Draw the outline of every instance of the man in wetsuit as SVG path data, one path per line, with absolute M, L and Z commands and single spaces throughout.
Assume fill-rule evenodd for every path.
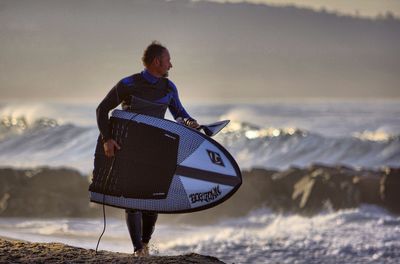
M 97 115 L 97 122 L 103 144 L 105 155 L 110 158 L 114 156 L 116 150 L 123 148 L 111 136 L 108 117 L 109 111 L 121 104 L 124 110 L 153 116 L 163 118 L 168 107 L 176 121 L 184 124 L 195 129 L 199 126 L 196 120 L 190 117 L 179 100 L 177 88 L 171 81 L 167 79 L 169 69 L 172 68 L 169 51 L 158 42 L 153 42 L 146 48 L 142 60 L 145 68 L 142 72 L 130 76 L 123 79 L 116 84 L 102 101 L 99 105 L 96 111 Z M 144 256 L 148 255 L 148 244 L 154 229 L 158 214 L 154 212 L 143 212 L 138 210 L 126 209 L 126 221 L 136 256 Z

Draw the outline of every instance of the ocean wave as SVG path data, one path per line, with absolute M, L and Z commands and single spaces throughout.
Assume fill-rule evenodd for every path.
M 372 168 L 378 168 L 382 166 L 400 166 L 400 135 L 391 135 L 382 131 L 370 132 L 368 131 L 346 137 L 328 137 L 313 132 L 300 129 L 294 127 L 280 128 L 261 128 L 248 123 L 238 122 L 233 122 L 215 138 L 220 142 L 235 156 L 242 168 L 262 167 L 266 168 L 285 169 L 292 166 L 304 167 L 314 163 L 320 163 L 330 165 L 342 164 L 353 167 Z
M 238 162 L 242 169 L 259 167 L 283 170 L 293 166 L 305 167 L 314 163 L 333 165 L 341 164 L 353 167 L 372 168 L 378 168 L 383 166 L 400 167 L 400 135 L 392 135 L 379 131 L 372 132 L 366 131 L 346 137 L 329 137 L 294 127 L 276 128 L 272 127 L 262 128 L 246 122 L 233 122 L 214 138 L 229 150 Z M 6 166 L 23 167 L 48 166 L 63 166 L 74 167 L 84 173 L 92 171 L 93 156 L 99 130 L 94 126 L 84 126 L 68 123 L 60 123 L 55 119 L 44 117 L 28 121 L 23 117 L 3 116 L 0 126 L 0 165 Z
M 24 103 L 14 103 L 0 104 L 0 119 L 1 125 L 5 128 L 26 129 L 34 126 L 41 120 L 50 120 L 55 123 L 61 125 L 68 123 L 81 126 L 90 126 L 95 124 L 95 105 L 87 103 L 86 104 L 80 103 L 46 102 L 48 103 L 40 102 L 26 102 Z
M 8 137 L 12 135 L 18 135 L 22 134 L 28 130 L 40 130 L 46 128 L 58 126 L 58 122 L 54 119 L 48 118 L 42 118 L 36 119 L 33 123 L 29 123 L 26 118 L 27 117 L 22 116 L 18 117 L 10 116 L 3 116 L 0 121 L 0 140 Z
M 98 130 L 94 127 L 82 127 L 71 124 L 59 125 L 56 121 L 49 119 L 39 119 L 30 126 L 18 128 L 11 128 L 1 134 L 0 141 L 0 165 L 18 167 L 24 168 L 28 167 L 45 166 L 63 166 L 76 168 L 85 173 L 91 172 L 92 168 L 94 149 L 98 135 Z

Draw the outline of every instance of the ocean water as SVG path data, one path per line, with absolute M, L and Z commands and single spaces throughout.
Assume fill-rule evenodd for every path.
M 316 162 L 331 165 L 344 164 L 352 167 L 375 168 L 386 166 L 400 166 L 400 101 L 327 101 L 311 100 L 307 101 L 288 101 L 278 102 L 270 101 L 254 103 L 226 103 L 222 104 L 204 103 L 189 104 L 186 108 L 201 124 L 223 119 L 231 119 L 230 125 L 214 138 L 222 144 L 233 154 L 242 169 L 257 167 L 283 169 L 293 166 L 303 167 Z M 0 166 L 28 167 L 45 166 L 60 166 L 73 167 L 86 174 L 91 172 L 93 164 L 93 152 L 98 134 L 95 118 L 96 103 L 0 103 Z
M 355 209 L 332 212 L 325 212 L 311 218 L 294 215 L 280 215 L 272 213 L 265 209 L 260 209 L 246 216 L 240 218 L 223 220 L 217 224 L 204 226 L 158 224 L 151 243 L 151 254 L 162 255 L 174 255 L 195 252 L 201 254 L 215 256 L 227 263 L 352 263 L 399 263 L 400 257 L 400 217 L 392 215 L 381 208 L 372 206 L 362 206 Z M 61 242 L 80 247 L 94 249 L 103 224 L 101 219 L 28 219 L 0 218 L 0 236 L 5 236 L 24 239 L 39 242 Z M 107 222 L 107 229 L 98 249 L 130 253 L 133 251 L 124 220 L 109 218 Z
M 215 103 L 189 103 L 186 108 L 201 124 L 223 119 L 231 119 L 230 125 L 214 138 L 233 154 L 242 169 L 257 167 L 283 170 L 292 166 L 305 167 L 316 162 L 334 166 L 339 164 L 357 168 L 379 168 L 385 166 L 400 167 L 400 100 L 327 101 L 319 100 L 274 101 Z M 327 211 L 312 217 L 304 217 L 294 214 L 276 214 L 263 207 L 239 218 L 221 219 L 217 224 L 194 226 L 189 223 L 171 224 L 162 221 L 157 225 L 153 240 L 152 253 L 161 255 L 180 254 L 191 252 L 215 256 L 228 263 L 400 263 L 400 217 L 378 207 L 365 205 L 351 210 Z M 20 168 L 43 166 L 60 166 L 76 168 L 87 176 L 92 170 L 93 154 L 98 134 L 95 118 L 96 103 L 48 102 L 37 102 L 21 103 L 1 102 L 0 107 L 0 166 Z M 103 223 L 103 218 L 85 219 L 81 218 L 63 219 L 0 218 L 0 236 L 5 236 L 39 242 L 60 242 L 87 248 L 95 248 Z M 100 249 L 132 253 L 132 247 L 124 221 L 116 218 L 107 218 L 107 231 L 100 244 Z

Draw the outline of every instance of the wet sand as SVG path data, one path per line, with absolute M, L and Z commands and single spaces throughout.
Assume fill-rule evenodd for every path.
M 5 238 L 0 238 L 0 263 L 139 263 L 143 264 L 152 263 L 156 264 L 159 263 L 169 263 L 173 264 L 184 263 L 224 263 L 216 258 L 209 256 L 205 256 L 193 253 L 185 255 L 173 256 L 165 256 L 135 257 L 130 254 L 105 251 L 100 251 L 96 254 L 95 250 L 91 250 L 70 246 L 60 243 L 35 243 Z

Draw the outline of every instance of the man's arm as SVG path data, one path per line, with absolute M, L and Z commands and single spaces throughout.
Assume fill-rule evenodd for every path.
M 114 148 L 120 149 L 120 147 L 116 141 L 111 138 L 111 134 L 109 124 L 109 120 L 108 115 L 109 111 L 113 109 L 118 106 L 127 95 L 126 87 L 119 82 L 118 84 L 114 86 L 98 106 L 96 110 L 97 122 L 103 144 L 104 149 L 106 156 L 110 157 L 114 156 Z
M 173 96 L 169 106 L 169 109 L 174 118 L 178 123 L 182 123 L 190 127 L 195 128 L 199 127 L 199 125 L 196 120 L 191 117 L 186 111 L 180 101 L 177 89 L 175 85 L 170 81 L 169 82 L 169 86 L 171 87 L 173 94 Z

